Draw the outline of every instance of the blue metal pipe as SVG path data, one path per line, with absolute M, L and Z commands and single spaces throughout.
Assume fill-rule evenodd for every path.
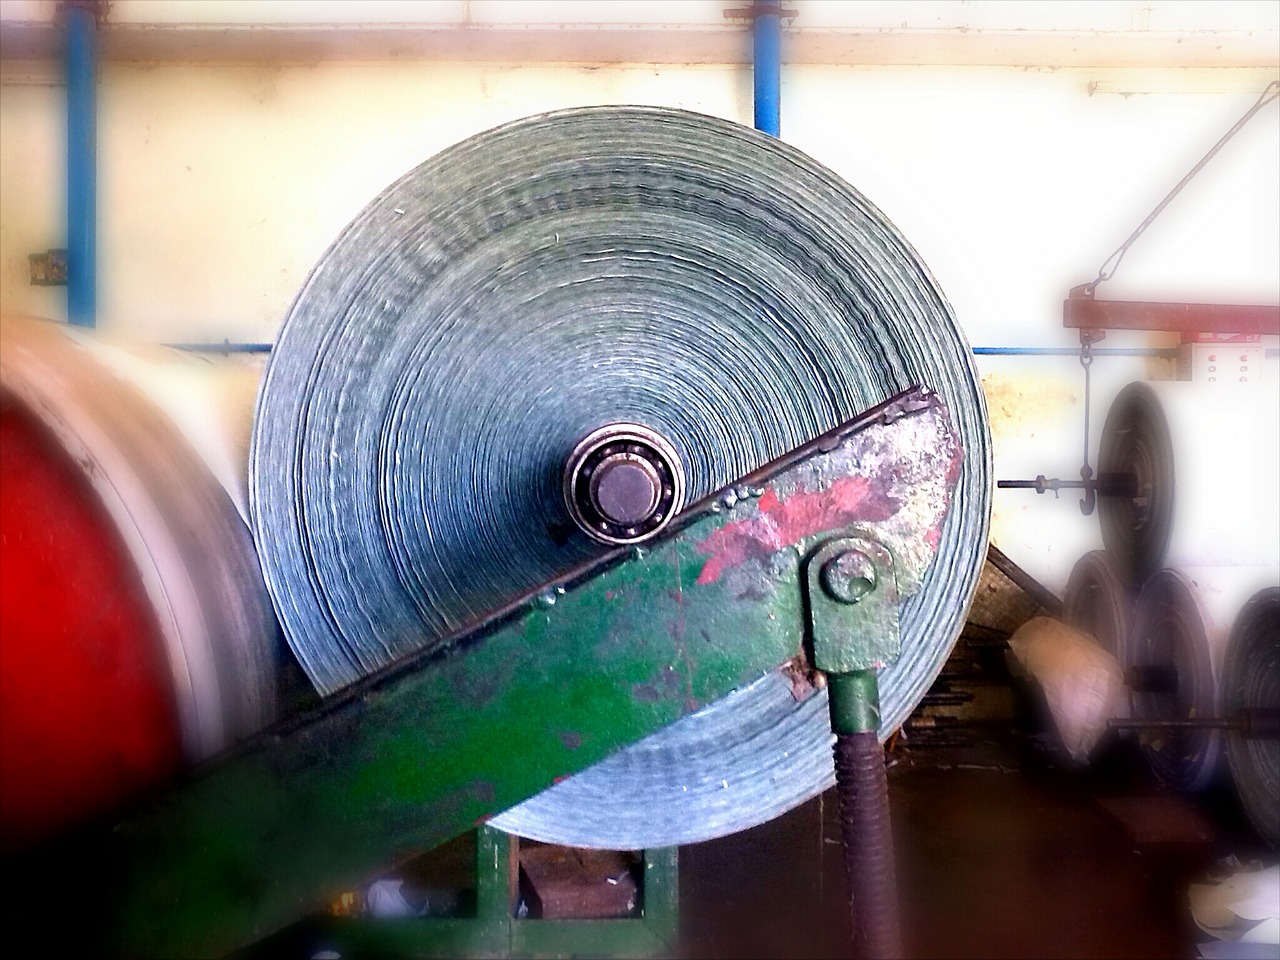
M 223 341 L 214 343 L 173 343 L 165 345 L 171 348 L 190 352 L 219 354 L 245 354 L 268 353 L 272 350 L 274 344 L 268 343 L 240 342 Z
M 166 346 L 185 351 L 224 354 L 240 354 L 269 353 L 273 347 L 272 343 L 223 341 L 206 343 L 172 343 Z M 979 356 L 1078 356 L 1078 348 L 1037 347 L 973 347 L 972 354 Z M 1093 350 L 1093 356 L 1131 356 L 1176 358 L 1178 350 L 1169 348 L 1097 348 Z M 1280 357 L 1280 350 L 1268 348 L 1265 352 L 1267 358 Z
M 1065 356 L 1074 357 L 1079 355 L 1079 347 L 1021 347 L 997 346 L 995 347 L 972 347 L 973 354 L 979 356 Z M 1158 357 L 1176 358 L 1178 350 L 1170 348 L 1093 348 L 1092 355 L 1099 356 Z
M 96 49 L 97 16 L 93 6 L 81 3 L 67 3 L 64 7 L 66 18 L 67 142 L 66 153 L 67 193 L 67 309 L 69 323 L 92 328 L 96 322 Z
M 753 41 L 754 125 L 756 129 L 775 137 L 780 136 L 781 22 L 781 5 L 779 0 L 755 0 L 753 7 Z

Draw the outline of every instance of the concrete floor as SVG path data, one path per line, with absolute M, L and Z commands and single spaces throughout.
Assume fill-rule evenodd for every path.
M 1233 853 L 1242 860 L 1266 856 L 1258 841 L 1243 831 L 1229 794 L 1215 794 L 1194 803 L 1165 793 L 1145 775 L 1140 758 L 1122 749 L 1087 774 L 1058 767 L 1030 740 L 1011 735 L 975 733 L 966 745 L 912 750 L 889 771 L 908 957 L 1102 957 L 1183 958 L 1196 956 L 1195 944 L 1207 938 L 1193 927 L 1186 905 L 1187 883 L 1202 879 L 1219 858 Z M 830 793 L 769 824 L 740 835 L 681 850 L 683 956 L 691 958 L 839 957 L 849 955 L 835 798 Z M 1118 806 L 1131 822 L 1128 826 L 1104 805 Z

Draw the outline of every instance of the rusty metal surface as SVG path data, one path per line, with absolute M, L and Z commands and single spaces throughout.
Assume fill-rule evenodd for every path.
M 1097 331 L 1117 329 L 1194 333 L 1280 334 L 1280 305 L 1190 303 L 1113 300 L 1098 299 L 1085 294 L 1086 285 L 1072 289 L 1064 304 L 1063 317 L 1064 327 Z
M 853 956 L 859 960 L 892 960 L 901 956 L 901 936 L 888 785 L 882 746 L 870 732 L 839 735 L 835 750 L 839 811 L 853 942 Z
M 604 919 L 633 916 L 639 903 L 639 892 L 635 872 L 643 867 L 637 854 L 618 851 L 593 850 L 522 842 L 518 848 L 522 890 L 532 916 L 545 919 Z

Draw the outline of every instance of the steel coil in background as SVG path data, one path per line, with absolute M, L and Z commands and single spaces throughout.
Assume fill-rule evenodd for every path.
M 85 790 L 86 797 L 56 797 L 56 804 L 88 814 L 99 803 L 119 802 L 119 790 L 151 786 L 172 764 L 166 757 L 176 748 L 189 761 L 203 759 L 275 719 L 278 676 L 284 651 L 247 525 L 221 483 L 172 418 L 139 384 L 166 362 L 182 368 L 189 358 L 106 360 L 123 352 L 81 332 L 46 321 L 9 317 L 0 322 L 0 394 L 20 448 L 6 449 L 6 472 L 37 502 L 6 501 L 5 516 L 15 527 L 5 545 L 5 563 L 26 568 L 35 596 L 17 592 L 19 582 L 5 577 L 5 734 L 34 725 L 43 755 L 28 761 L 66 793 Z M 93 551 L 98 558 L 85 560 L 102 576 L 84 583 L 59 560 Z M 141 729 L 131 696 L 155 699 L 151 722 L 167 729 Z M 56 478 L 70 503 L 45 501 L 33 477 Z M 166 392 L 193 420 L 201 417 L 194 394 L 177 399 L 178 375 Z M 25 515 L 48 517 L 43 537 L 32 538 Z M 56 724 L 43 711 L 63 704 Z M 14 788 L 29 794 L 40 784 L 23 783 Z M 250 405 L 239 411 L 246 427 Z
M 1162 571 L 1150 580 L 1139 595 L 1133 620 L 1131 662 L 1134 666 L 1171 669 L 1176 680 L 1172 689 L 1163 691 L 1136 691 L 1131 694 L 1131 710 L 1137 720 L 1176 720 L 1221 717 L 1223 708 L 1221 677 L 1228 639 L 1242 607 L 1257 591 L 1277 583 L 1276 567 L 1234 567 L 1230 568 L 1190 568 Z M 1140 731 L 1141 743 L 1155 773 L 1168 784 L 1184 791 L 1198 791 L 1208 786 L 1222 773 L 1225 738 L 1220 729 Z
M 1271 587 L 1260 591 L 1248 602 L 1237 618 L 1228 641 L 1222 677 L 1222 701 L 1225 714 L 1230 717 L 1242 710 L 1280 710 L 1280 587 Z M 1244 810 L 1257 831 L 1272 847 L 1280 848 L 1280 739 L 1245 739 L 1238 731 L 1227 735 L 1227 753 L 1233 780 Z
M 1063 618 L 1067 624 L 1095 638 L 1102 647 L 1114 656 L 1122 670 L 1127 667 L 1127 642 L 1133 614 L 1133 599 L 1129 586 L 1105 551 L 1097 550 L 1083 555 L 1073 568 L 1064 591 Z
M 1273 565 L 1280 562 L 1280 399 L 1275 385 L 1208 382 L 1132 383 L 1120 392 L 1108 413 L 1100 443 L 1099 474 L 1122 473 L 1135 475 L 1139 486 L 1136 497 L 1100 497 L 1099 513 L 1105 548 L 1134 585 L 1141 583 L 1164 567 Z
M 985 554 L 989 508 L 989 448 L 982 394 L 966 343 L 928 270 L 877 209 L 832 173 L 780 141 L 725 121 L 666 108 L 612 107 L 560 111 L 508 124 L 447 149 L 390 186 L 353 221 L 318 263 L 290 311 L 269 362 L 255 426 L 251 486 L 255 530 L 268 582 L 289 640 L 317 688 L 331 692 L 604 549 L 572 528 L 558 489 L 565 457 L 581 437 L 609 420 L 639 421 L 668 437 L 683 459 L 692 501 L 910 385 L 922 381 L 943 394 L 966 448 L 965 468 L 934 567 L 903 617 L 903 657 L 881 677 L 885 732 L 899 725 L 936 675 L 957 635 Z M 561 785 L 496 822 L 513 832 L 581 846 L 646 847 L 702 839 L 749 827 L 811 796 L 832 781 L 828 721 L 822 700 L 794 703 L 789 686 L 768 678 Z

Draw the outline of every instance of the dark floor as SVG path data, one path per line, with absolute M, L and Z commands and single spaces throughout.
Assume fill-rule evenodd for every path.
M 1243 860 L 1266 855 L 1256 840 L 1242 830 L 1230 796 L 1214 795 L 1195 803 L 1164 792 L 1145 776 L 1141 760 L 1120 748 L 1086 774 L 1057 765 L 1028 738 L 977 732 L 965 744 L 899 751 L 890 779 L 902 898 L 905 948 L 909 957 L 1110 957 L 1196 957 L 1195 944 L 1207 938 L 1194 928 L 1186 907 L 1187 883 L 1203 879 L 1219 859 L 1233 854 Z M 743 834 L 681 850 L 683 956 L 691 958 L 848 956 L 842 869 L 834 797 L 828 794 L 776 821 Z
M 892 751 L 889 775 L 907 957 L 924 958 L 1195 958 L 1197 943 L 1209 939 L 1194 928 L 1187 907 L 1187 885 L 1204 880 L 1230 855 L 1244 862 L 1274 858 L 1246 828 L 1229 788 L 1192 800 L 1166 791 L 1152 780 L 1136 748 L 1119 743 L 1088 770 L 1073 769 L 1034 738 L 1011 731 L 1006 723 L 917 731 Z M 680 958 L 837 958 L 850 953 L 835 797 L 829 794 L 748 832 L 680 849 Z M 468 834 L 396 872 L 410 883 L 426 888 L 474 882 L 474 834 Z M 331 945 L 333 935 L 303 924 L 249 951 L 253 957 L 316 957 L 317 944 Z M 356 949 L 348 942 L 339 953 L 346 958 L 390 955 L 384 950 Z

